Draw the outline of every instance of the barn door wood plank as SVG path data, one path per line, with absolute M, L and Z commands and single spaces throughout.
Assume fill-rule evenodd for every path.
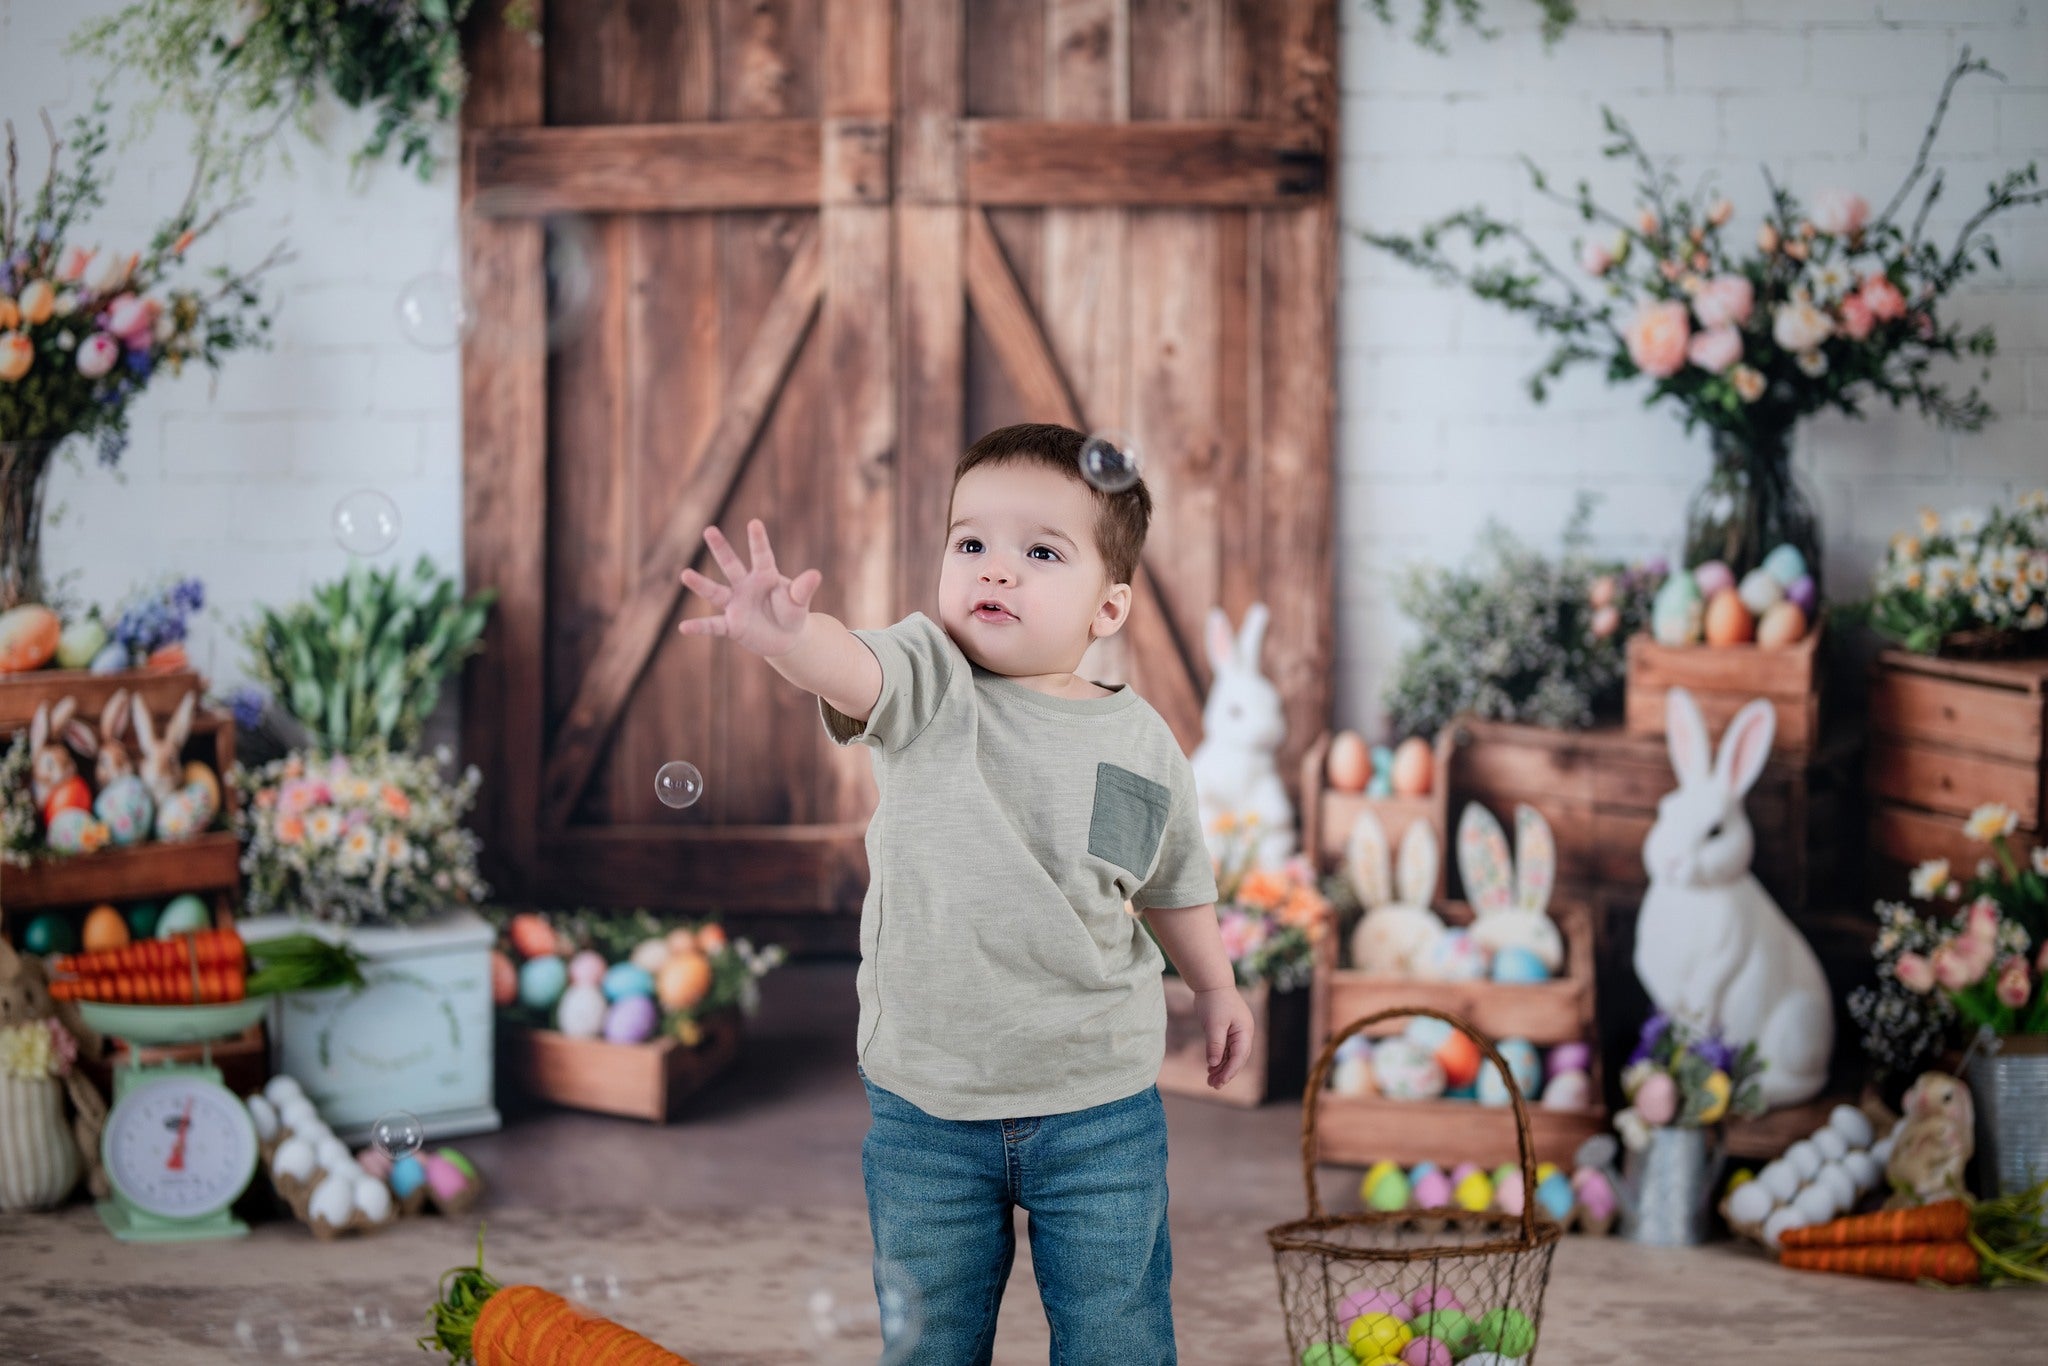
M 700 559 L 702 528 L 718 518 L 816 314 L 822 288 L 822 255 L 816 230 L 807 228 L 733 381 L 727 403 L 698 463 L 698 479 L 679 499 L 641 565 L 636 585 L 607 626 L 590 669 L 584 674 L 547 764 L 543 813 L 551 826 L 564 823 L 617 719 L 619 708 L 640 674 L 680 595 L 679 569 Z
M 960 133 L 966 197 L 973 202 L 993 205 L 1208 206 L 1263 206 L 1313 202 L 1322 196 L 1327 169 L 1312 132 L 1297 122 L 1158 117 L 1147 121 L 1141 116 L 1128 123 L 1080 119 L 966 121 Z M 1173 88 L 1187 88 L 1183 68 L 1154 59 L 1146 66 L 1174 76 Z

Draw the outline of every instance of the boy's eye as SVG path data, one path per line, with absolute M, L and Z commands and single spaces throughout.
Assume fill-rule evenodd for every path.
M 955 548 L 971 553 L 980 547 L 977 538 L 968 537 L 962 539 Z
M 1034 546 L 1031 553 L 1041 550 L 1046 551 L 1055 561 L 1059 560 L 1057 552 L 1046 546 Z

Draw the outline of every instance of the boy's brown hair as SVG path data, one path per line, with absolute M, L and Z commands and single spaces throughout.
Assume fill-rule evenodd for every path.
M 1095 498 L 1097 509 L 1094 533 L 1110 584 L 1130 583 L 1139 563 L 1152 512 L 1152 499 L 1141 477 L 1128 489 L 1111 494 L 1089 484 L 1081 471 L 1080 454 L 1088 439 L 1082 432 L 1054 423 L 1027 423 L 998 428 L 986 434 L 966 450 L 955 465 L 953 488 L 967 472 L 981 465 L 1025 462 L 1040 465 L 1082 483 Z

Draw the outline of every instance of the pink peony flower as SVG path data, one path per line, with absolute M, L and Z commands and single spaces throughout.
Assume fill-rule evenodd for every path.
M 1848 236 L 1860 232 L 1869 220 L 1869 203 L 1861 196 L 1846 190 L 1836 188 L 1819 191 L 1814 200 L 1813 224 L 1821 231 L 1838 236 Z
M 1889 322 L 1904 316 L 1906 309 L 1905 297 L 1885 275 L 1873 274 L 1864 280 L 1857 294 L 1877 322 Z
M 1694 365 L 1714 373 L 1721 373 L 1740 359 L 1743 352 L 1741 336 L 1733 326 L 1722 325 L 1708 328 L 1693 335 L 1688 348 L 1688 358 Z
M 1640 210 L 1637 225 L 1640 232 L 1646 236 L 1655 234 L 1660 228 L 1660 219 L 1653 209 L 1646 207 Z
M 1588 274 L 1596 276 L 1604 275 L 1613 265 L 1613 255 L 1606 246 L 1597 242 L 1588 242 L 1582 246 L 1580 253 L 1580 264 Z
M 1869 336 L 1876 322 L 1869 308 L 1860 295 L 1853 294 L 1844 298 L 1840 306 L 1842 334 L 1857 342 Z
M 2024 1006 L 2032 994 L 2032 985 L 2024 959 L 2019 956 L 2012 956 L 2005 961 L 2000 970 L 1995 987 L 1996 995 L 2001 1004 L 2014 1009 Z
M 119 360 L 121 345 L 111 336 L 103 332 L 95 332 L 79 345 L 76 357 L 76 365 L 80 374 L 89 379 L 97 379 L 107 374 Z
M 1808 299 L 1800 298 L 1777 306 L 1773 319 L 1772 335 L 1779 347 L 1788 352 L 1798 353 L 1815 349 L 1832 334 L 1833 324 L 1827 314 Z
M 111 301 L 107 309 L 106 329 L 131 349 L 144 350 L 150 345 L 160 305 L 155 301 L 142 298 L 133 294 L 121 294 Z
M 1678 372 L 1686 362 L 1690 329 L 1688 310 L 1684 303 L 1676 300 L 1645 304 L 1626 325 L 1625 336 L 1631 358 L 1643 372 L 1657 378 L 1666 378 Z
M 78 281 L 83 277 L 98 250 L 74 246 L 70 248 L 63 267 L 59 273 L 59 278 L 65 281 Z
M 1986 896 L 1975 899 L 1966 910 L 1966 925 L 1964 931 L 1966 937 L 1986 943 L 1994 943 L 2001 918 L 1999 907 L 1992 898 Z
M 1716 227 L 1725 225 L 1732 217 L 1734 210 L 1733 203 L 1724 198 L 1716 201 L 1709 212 L 1709 221 Z
M 1894 973 L 1901 984 L 1911 991 L 1924 994 L 1934 986 L 1934 973 L 1928 959 L 1920 954 L 1912 952 L 1900 953 L 1894 965 Z
M 1748 320 L 1753 309 L 1754 289 L 1748 278 L 1738 275 L 1722 275 L 1709 280 L 1693 299 L 1693 310 L 1702 327 L 1711 328 L 1726 325 L 1739 326 Z
M 1766 390 L 1767 384 L 1762 374 L 1751 366 L 1739 364 L 1731 370 L 1730 379 L 1738 394 L 1744 402 L 1752 403 L 1761 398 Z
M 32 367 L 35 357 L 34 343 L 20 332 L 9 331 L 0 334 L 0 382 L 12 382 L 21 379 Z

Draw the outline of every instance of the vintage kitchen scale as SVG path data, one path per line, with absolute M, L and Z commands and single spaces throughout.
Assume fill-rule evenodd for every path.
M 226 1086 L 211 1058 L 211 1042 L 236 1036 L 267 1015 L 270 999 L 258 997 L 221 1004 L 174 1006 L 78 1002 L 84 1022 L 102 1034 L 129 1042 L 130 1054 L 115 1064 L 112 1104 L 102 1134 L 102 1159 L 114 1194 L 95 1207 L 113 1236 L 127 1242 L 170 1242 L 239 1237 L 249 1228 L 229 1211 L 253 1178 L 258 1160 L 258 1138 L 247 1108 Z M 205 1044 L 200 1062 L 138 1063 L 140 1046 Z

